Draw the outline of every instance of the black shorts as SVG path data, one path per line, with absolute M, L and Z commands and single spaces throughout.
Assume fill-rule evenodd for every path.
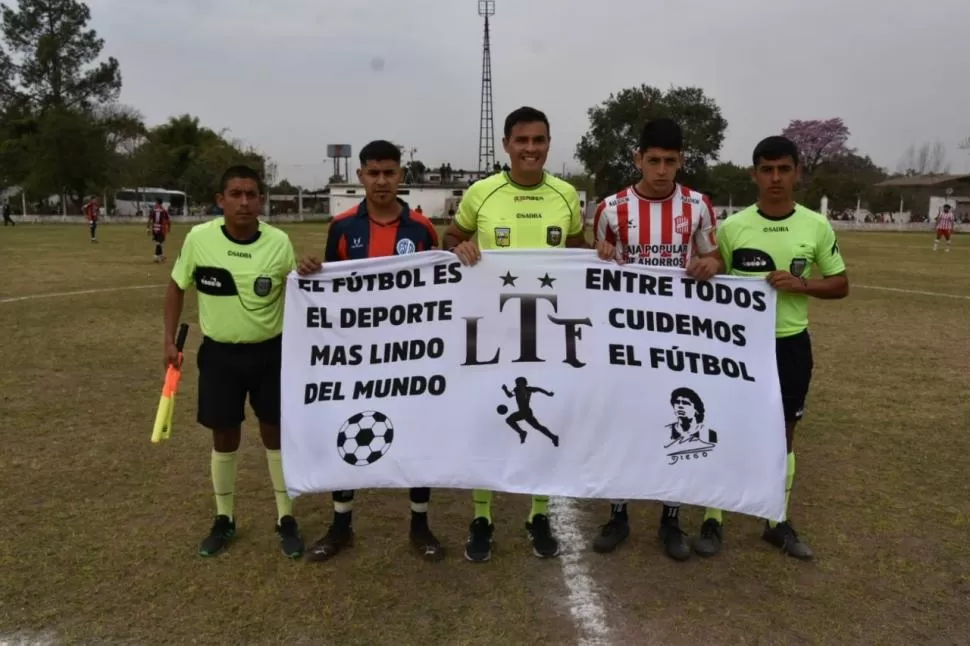
M 212 430 L 224 430 L 238 427 L 245 419 L 245 405 L 248 394 L 249 402 L 257 418 L 264 423 L 278 425 L 280 420 L 281 354 L 281 335 L 263 342 L 250 344 L 235 344 L 221 343 L 205 337 L 198 353 L 199 380 L 197 422 Z
M 153 232 L 152 237 L 154 242 L 158 244 L 163 244 L 165 241 L 165 234 L 162 232 Z
M 795 335 L 776 339 L 776 357 L 785 418 L 785 422 L 795 422 L 801 419 L 804 414 L 804 408 L 811 381 L 813 369 L 813 359 L 811 341 L 808 329 Z

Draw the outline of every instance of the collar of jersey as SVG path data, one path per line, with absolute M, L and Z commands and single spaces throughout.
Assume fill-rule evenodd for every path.
M 220 225 L 220 230 L 225 238 L 234 244 L 245 245 L 253 244 L 261 237 L 262 231 L 262 221 L 257 219 L 258 225 L 256 233 L 251 238 L 244 240 L 239 240 L 232 237 L 226 228 L 223 217 L 223 221 Z
M 763 213 L 757 205 L 755 205 L 757 214 L 762 218 L 769 221 L 774 222 L 778 222 L 786 220 L 794 215 L 797 211 L 798 205 L 796 204 L 792 211 L 785 215 L 780 217 L 769 216 Z
M 674 187 L 669 194 L 662 198 L 653 198 L 645 196 L 637 190 L 636 185 L 631 186 L 631 190 L 636 196 L 642 200 L 650 202 L 664 202 L 668 200 L 672 197 L 679 191 L 681 187 L 679 183 L 675 182 Z
M 403 222 L 409 219 L 411 209 L 408 204 L 399 198 L 395 199 L 401 207 L 401 211 L 397 220 L 386 223 L 381 223 L 371 220 L 376 224 L 383 225 L 392 224 L 398 221 Z M 357 208 L 356 217 L 368 219 L 370 218 L 366 205 L 366 199 L 361 201 Z
M 514 187 L 521 190 L 535 190 L 543 186 L 546 182 L 546 172 L 543 170 L 543 176 L 539 183 L 532 185 L 523 185 L 516 182 L 512 179 L 510 172 L 503 171 L 503 174 L 507 182 Z

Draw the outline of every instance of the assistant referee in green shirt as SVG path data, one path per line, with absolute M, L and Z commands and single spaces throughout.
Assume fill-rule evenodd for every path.
M 784 414 L 787 451 L 786 495 L 785 502 L 786 520 L 780 523 L 766 521 L 762 538 L 788 555 L 803 560 L 812 559 L 813 551 L 799 537 L 787 516 L 789 499 L 795 472 L 794 430 L 803 416 L 814 365 L 808 318 L 808 298 L 841 299 L 848 295 L 849 285 L 845 264 L 832 226 L 826 217 L 795 202 L 794 192 L 801 173 L 798 148 L 793 141 L 781 136 L 771 136 L 760 142 L 754 150 L 752 175 L 759 192 L 757 203 L 727 218 L 718 228 L 717 241 L 728 274 L 740 276 L 761 276 L 778 291 L 776 310 L 776 359 Z M 716 509 L 708 509 L 694 548 L 701 556 L 712 556 L 720 550 L 722 539 L 722 512 Z
M 215 496 L 216 516 L 208 536 L 202 542 L 199 549 L 201 556 L 212 556 L 221 551 L 235 534 L 234 495 L 238 452 L 247 396 L 257 419 L 266 454 L 278 512 L 276 528 L 284 555 L 297 559 L 305 550 L 284 481 L 280 448 L 280 394 L 284 288 L 287 274 L 296 267 L 295 252 L 286 233 L 258 219 L 263 208 L 265 193 L 260 174 L 247 166 L 232 166 L 223 175 L 217 200 L 224 215 L 193 227 L 186 237 L 174 267 L 165 300 L 165 366 L 176 360 L 175 336 L 183 308 L 185 290 L 193 284 L 198 292 L 199 323 L 204 337 L 199 352 L 198 422 L 212 431 L 211 473 Z

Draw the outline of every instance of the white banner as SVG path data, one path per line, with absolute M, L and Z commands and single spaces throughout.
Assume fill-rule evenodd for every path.
M 363 488 L 449 487 L 592 498 L 653 499 L 708 506 L 779 520 L 783 517 L 786 458 L 784 423 L 774 349 L 775 292 L 762 280 L 721 277 L 707 283 L 690 280 L 682 271 L 607 264 L 585 250 L 487 251 L 478 266 L 462 267 L 451 253 L 441 251 L 330 264 L 313 277 L 288 277 L 283 343 L 282 420 L 284 473 L 291 494 Z

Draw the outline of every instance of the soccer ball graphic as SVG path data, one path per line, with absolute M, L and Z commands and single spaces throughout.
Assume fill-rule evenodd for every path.
M 339 456 L 347 463 L 354 466 L 366 466 L 374 463 L 387 453 L 393 440 L 394 429 L 390 419 L 382 413 L 373 411 L 366 411 L 354 415 L 344 422 L 337 435 L 337 448 Z

